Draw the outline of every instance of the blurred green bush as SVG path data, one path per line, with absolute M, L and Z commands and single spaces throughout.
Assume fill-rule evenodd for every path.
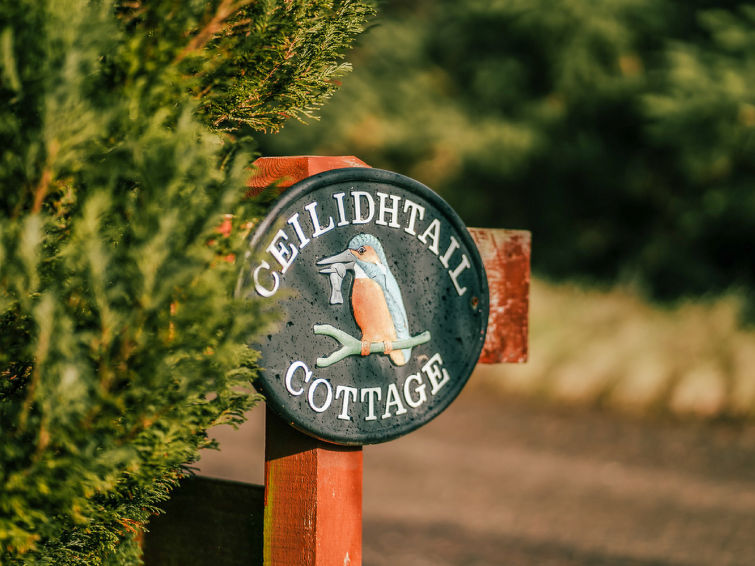
M 533 268 L 544 276 L 630 284 L 653 298 L 667 300 L 733 290 L 744 292 L 755 284 L 755 263 L 751 246 L 755 239 L 755 6 L 748 2 L 645 0 L 572 0 L 431 1 L 385 2 L 378 25 L 367 34 L 355 59 L 356 68 L 319 123 L 305 129 L 293 123 L 279 135 L 262 141 L 265 154 L 325 153 L 355 154 L 372 165 L 412 175 L 438 191 L 457 209 L 468 224 L 532 229 L 534 236 Z M 750 319 L 755 319 L 755 296 L 750 293 Z

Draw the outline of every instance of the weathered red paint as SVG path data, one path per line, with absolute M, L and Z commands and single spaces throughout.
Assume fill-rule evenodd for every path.
M 528 349 L 528 323 L 530 272 L 531 234 L 527 231 L 469 228 L 484 263 L 489 286 L 490 304 L 487 333 L 479 363 L 521 363 L 527 361 Z

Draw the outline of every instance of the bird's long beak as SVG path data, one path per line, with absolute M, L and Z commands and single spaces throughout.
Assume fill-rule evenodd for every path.
M 343 304 L 342 287 L 342 283 L 348 269 L 353 269 L 355 261 L 354 255 L 348 249 L 343 252 L 321 260 L 316 263 L 319 265 L 326 265 L 319 273 L 328 274 L 330 278 L 331 290 L 330 304 Z
M 342 264 L 348 269 L 353 268 L 355 257 L 353 253 L 348 249 L 344 250 L 344 251 L 329 257 L 321 259 L 317 263 L 317 265 L 323 265 Z

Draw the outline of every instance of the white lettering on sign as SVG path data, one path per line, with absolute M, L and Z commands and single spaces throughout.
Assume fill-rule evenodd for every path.
M 309 388 L 307 398 L 309 405 L 314 411 L 319 413 L 323 412 L 329 408 L 333 399 L 333 394 L 332 387 L 328 381 L 322 378 L 318 378 L 312 382 Z M 317 387 L 322 384 L 326 390 L 326 395 L 325 402 L 318 406 L 315 402 L 315 398 Z
M 449 246 L 444 254 L 439 258 L 444 267 L 447 268 L 449 267 L 449 261 L 451 257 L 455 250 L 459 248 L 459 243 L 455 237 L 451 236 Z
M 422 370 L 427 376 L 431 384 L 431 394 L 434 395 L 451 379 L 446 369 L 442 367 L 442 360 L 440 354 L 436 352 L 422 368 Z
M 407 227 L 405 228 L 405 232 L 416 236 L 415 227 L 418 213 L 420 220 L 424 219 L 425 208 L 418 204 L 406 198 L 403 209 L 404 214 L 405 212 L 410 211 L 409 219 Z
M 379 208 L 378 219 L 376 220 L 376 224 L 385 226 L 389 226 L 393 228 L 399 228 L 401 227 L 397 220 L 399 209 L 399 205 L 400 197 L 395 195 L 388 195 L 381 192 L 377 192 L 379 199 Z M 386 201 L 390 198 L 393 203 L 390 208 L 386 206 Z M 390 214 L 391 218 L 390 224 L 385 221 L 386 214 Z
M 337 202 L 339 221 L 337 225 L 339 227 L 345 226 L 349 224 L 349 222 L 346 217 L 344 202 L 345 193 L 341 192 L 342 193 L 336 193 L 332 195 Z
M 422 243 L 427 243 L 427 239 L 430 238 L 432 243 L 429 245 L 429 249 L 437 256 L 439 252 L 438 246 L 439 242 L 441 225 L 439 219 L 433 219 L 429 226 L 427 228 L 418 238 Z
M 363 191 L 352 191 L 351 193 L 354 205 L 355 217 L 352 222 L 354 224 L 365 224 L 371 221 L 374 215 L 375 209 L 374 201 L 371 194 Z M 362 214 L 362 198 L 366 199 L 369 211 L 367 215 L 363 217 Z
M 303 249 L 311 240 L 306 237 L 301 226 L 299 222 L 299 213 L 295 213 L 292 217 L 288 219 L 287 223 L 293 227 L 296 234 L 299 240 L 299 249 Z
M 282 269 L 282 273 L 285 273 L 293 263 L 298 254 L 298 249 L 292 243 L 288 248 L 282 240 L 289 240 L 288 236 L 285 231 L 282 229 L 277 232 L 267 250 L 278 262 Z
M 327 227 L 323 228 L 320 223 L 316 209 L 318 202 L 313 202 L 303 207 L 309 212 L 312 224 L 315 229 L 312 235 L 313 238 L 316 238 L 329 231 L 335 227 L 334 221 L 332 217 L 329 217 L 329 222 Z
M 427 400 L 427 396 L 425 392 L 427 386 L 422 382 L 422 378 L 420 374 L 414 374 L 407 377 L 404 383 L 403 390 L 405 400 L 408 405 L 413 408 L 417 408 L 423 404 Z M 410 389 L 414 384 L 414 390 Z
M 395 383 L 391 383 L 388 387 L 388 391 L 386 399 L 386 406 L 384 414 L 382 416 L 382 420 L 391 417 L 391 407 L 395 406 L 397 408 L 395 414 L 398 415 L 405 414 L 407 410 L 401 401 L 397 387 Z
M 293 377 L 297 370 L 300 369 L 304 370 L 305 376 L 303 382 L 307 383 L 313 375 L 304 362 L 300 361 L 295 361 L 288 369 L 285 378 L 285 386 L 289 393 L 295 396 L 301 395 L 304 391 L 304 387 L 296 389 L 293 385 Z
M 377 416 L 375 414 L 375 397 L 379 401 L 382 395 L 381 392 L 381 388 L 377 387 L 371 388 L 365 388 L 361 390 L 361 396 L 360 400 L 364 403 L 366 397 L 368 400 L 368 414 L 365 418 L 366 421 L 377 420 Z
M 458 280 L 459 275 L 467 268 L 471 267 L 468 257 L 464 254 L 460 263 L 453 271 L 449 271 L 450 276 L 453 284 L 459 296 L 463 295 L 466 291 L 467 287 L 460 287 Z
M 469 257 L 463 252 L 459 261 L 454 259 L 461 245 L 454 235 L 448 233 L 449 227 L 443 224 L 439 218 L 426 218 L 426 208 L 415 202 L 397 195 L 377 191 L 378 204 L 370 192 L 353 190 L 347 192 L 336 192 L 324 203 L 317 201 L 310 202 L 302 208 L 306 213 L 295 212 L 285 222 L 290 227 L 278 230 L 265 250 L 281 266 L 277 270 L 272 268 L 270 262 L 262 259 L 251 269 L 255 290 L 262 297 L 271 297 L 279 290 L 282 277 L 293 265 L 301 250 L 313 240 L 331 231 L 348 226 L 372 223 L 394 229 L 400 229 L 416 238 L 431 252 L 435 255 L 446 271 L 458 296 L 464 295 L 467 289 L 464 280 L 468 269 L 472 267 Z M 441 246 L 446 247 L 441 255 Z
M 338 385 L 336 389 L 336 400 L 340 397 L 341 393 L 344 393 L 343 398 L 342 408 L 337 418 L 343 420 L 352 420 L 348 414 L 349 406 L 349 398 L 353 401 L 357 401 L 357 394 L 358 390 L 356 388 L 342 385 Z
M 273 296 L 278 289 L 280 282 L 280 278 L 276 270 L 270 273 L 274 283 L 272 288 L 268 288 L 262 285 L 260 281 L 259 282 L 260 271 L 265 270 L 270 271 L 271 267 L 270 264 L 263 260 L 253 273 L 253 280 L 255 285 L 255 289 L 259 295 L 266 298 Z
M 391 383 L 384 387 L 373 387 L 359 388 L 343 385 L 337 385 L 334 392 L 333 384 L 326 378 L 314 377 L 313 373 L 303 361 L 294 361 L 287 370 L 284 379 L 286 391 L 294 397 L 305 396 L 306 401 L 311 410 L 317 413 L 333 412 L 338 420 L 354 421 L 354 415 L 361 415 L 365 421 L 373 421 L 390 419 L 408 412 L 407 406 L 415 410 L 425 404 L 443 388 L 451 379 L 439 353 L 435 353 L 421 368 L 421 372 L 409 375 L 402 382 Z M 429 385 L 430 396 L 426 393 Z

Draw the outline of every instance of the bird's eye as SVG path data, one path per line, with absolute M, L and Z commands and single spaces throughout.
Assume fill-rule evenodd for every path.
M 359 250 L 357 250 L 360 255 L 364 255 L 362 254 L 366 253 L 366 248 L 363 246 L 362 246 L 357 249 Z

